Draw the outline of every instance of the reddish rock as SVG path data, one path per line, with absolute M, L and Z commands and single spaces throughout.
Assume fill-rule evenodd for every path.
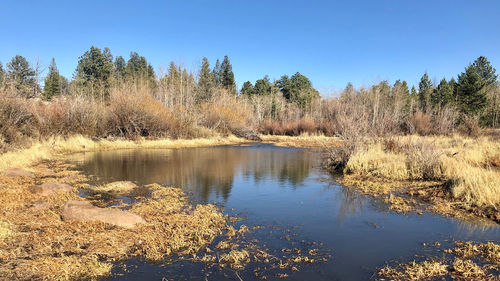
M 139 215 L 126 211 L 115 209 L 101 208 L 94 206 L 87 201 L 72 200 L 67 202 L 62 208 L 62 216 L 64 220 L 93 221 L 99 221 L 126 228 L 133 228 L 137 224 L 146 222 L 145 220 Z
M 9 177 L 20 177 L 35 178 L 35 175 L 32 173 L 23 169 L 19 168 L 10 168 L 5 171 L 4 171 L 3 175 Z
M 62 183 L 52 182 L 47 182 L 40 185 L 34 186 L 30 186 L 29 189 L 32 192 L 38 194 L 42 196 L 48 196 L 55 193 L 59 191 L 65 192 L 69 192 L 73 190 L 73 189 L 70 185 Z

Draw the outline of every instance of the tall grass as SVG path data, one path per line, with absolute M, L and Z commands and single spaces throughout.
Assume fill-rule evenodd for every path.
M 362 177 L 372 177 L 398 181 L 418 181 L 437 180 L 450 183 L 451 195 L 458 200 L 479 206 L 488 206 L 500 209 L 500 169 L 494 165 L 495 161 L 500 155 L 500 143 L 484 137 L 478 139 L 462 137 L 456 135 L 451 137 L 437 136 L 406 136 L 384 141 L 378 141 L 359 150 L 349 158 L 344 171 Z

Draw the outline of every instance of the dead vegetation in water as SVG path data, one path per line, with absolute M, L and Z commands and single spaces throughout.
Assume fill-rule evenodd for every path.
M 387 265 L 377 271 L 380 280 L 430 280 L 450 278 L 457 280 L 500 280 L 500 245 L 493 242 L 481 243 L 457 241 L 456 247 L 442 251 L 446 254 L 439 259 L 429 258 L 422 261 L 413 261 L 406 263 L 393 265 L 395 266 Z
M 85 179 L 76 171 L 71 171 L 69 166 L 54 168 L 48 173 L 47 164 L 32 168 L 37 178 L 24 178 L 0 177 L 0 202 L 2 209 L 0 216 L 1 225 L 0 256 L 0 279 L 15 280 L 71 280 L 88 279 L 95 280 L 109 275 L 114 262 L 135 257 L 142 257 L 153 262 L 160 261 L 171 254 L 186 255 L 194 254 L 207 245 L 227 227 L 225 216 L 213 205 L 191 205 L 181 189 L 152 185 L 148 187 L 153 191 L 151 197 L 138 198 L 138 202 L 130 207 L 129 211 L 143 217 L 147 222 L 132 229 L 122 228 L 99 222 L 65 221 L 61 219 L 61 206 L 70 200 L 86 200 L 77 196 L 76 188 L 73 192 L 59 192 L 43 198 L 29 191 L 28 186 L 48 181 L 54 181 L 70 184 L 74 187 L 86 187 Z M 41 209 L 39 202 L 46 202 Z
M 148 192 L 141 196 L 135 196 L 133 204 L 108 206 L 100 197 L 79 198 L 78 191 L 93 189 L 88 183 L 88 178 L 76 171 L 72 165 L 59 161 L 49 161 L 30 167 L 35 178 L 0 176 L 0 202 L 2 209 L 0 216 L 0 280 L 96 280 L 110 275 L 113 266 L 131 258 L 138 258 L 153 262 L 160 262 L 171 256 L 205 263 L 208 268 L 216 268 L 220 270 L 245 271 L 250 263 L 259 265 L 257 271 L 253 265 L 250 270 L 261 279 L 278 273 L 283 277 L 297 271 L 306 264 L 328 260 L 328 256 L 308 247 L 283 249 L 279 251 L 265 249 L 257 239 L 248 237 L 253 231 L 266 229 L 261 226 L 249 227 L 242 225 L 236 228 L 229 223 L 239 221 L 233 217 L 224 216 L 218 207 L 211 205 L 192 205 L 181 189 L 161 186 L 156 184 L 147 186 Z M 146 222 L 131 228 L 123 228 L 96 221 L 66 221 L 61 218 L 62 205 L 71 200 L 91 201 L 94 205 L 116 209 L 126 208 L 130 212 L 141 216 Z M 59 192 L 43 197 L 30 191 L 29 187 L 44 182 L 57 182 L 69 184 L 74 188 L 71 192 Z M 297 241 L 285 240 L 291 245 Z

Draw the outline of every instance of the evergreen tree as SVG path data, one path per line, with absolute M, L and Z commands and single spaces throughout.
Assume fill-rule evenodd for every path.
M 203 57 L 198 80 L 196 100 L 197 103 L 208 101 L 212 98 L 213 89 L 215 85 L 214 84 L 214 80 L 213 75 L 210 70 L 210 65 L 208 59 L 205 57 Z
M 301 107 L 301 108 L 305 109 L 309 106 L 313 99 L 319 97 L 319 92 L 313 88 L 310 80 L 305 76 L 297 72 L 289 78 L 287 75 L 283 75 L 276 83 L 280 89 L 283 94 L 284 98 L 291 102 L 295 103 Z
M 114 75 L 116 79 L 124 79 L 126 75 L 126 69 L 127 65 L 124 58 L 122 56 L 118 56 L 115 58 L 114 67 Z
M 438 86 L 433 91 L 431 97 L 431 102 L 434 107 L 441 108 L 453 101 L 453 90 L 452 88 L 445 78 L 443 78 L 440 82 Z
M 104 86 L 109 86 L 109 79 L 112 74 L 114 69 L 113 60 L 110 50 L 106 48 L 102 51 L 98 48 L 91 46 L 90 50 L 86 51 L 79 59 L 75 74 L 75 79 L 81 82 L 85 85 L 93 85 L 100 84 Z
M 155 80 L 155 75 L 153 67 L 149 64 L 144 56 L 140 56 L 137 52 L 131 52 L 130 57 L 127 63 L 126 69 L 126 73 L 129 78 L 134 79 L 143 79 L 151 81 Z
M 226 89 L 232 94 L 236 94 L 236 87 L 234 78 L 234 74 L 232 70 L 232 66 L 229 60 L 227 55 L 226 55 L 221 65 L 221 86 Z
M 254 91 L 255 94 L 260 95 L 267 95 L 271 94 L 271 83 L 269 78 L 267 75 L 262 79 L 260 79 L 255 82 Z
M 457 102 L 457 92 L 458 86 L 456 81 L 455 78 L 451 78 L 449 82 L 448 83 L 452 91 L 452 97 L 451 101 L 456 104 Z
M 51 62 L 51 63 L 49 67 L 49 72 L 45 80 L 43 92 L 42 94 L 44 99 L 49 100 L 54 96 L 57 95 L 61 95 L 62 93 L 62 80 L 57 68 L 54 57 Z
M 459 106 L 462 112 L 466 114 L 476 115 L 482 113 L 487 104 L 487 97 L 484 89 L 487 84 L 485 80 L 481 76 L 474 65 L 472 64 L 466 68 L 464 73 L 461 73 L 458 77 L 457 94 L 457 98 Z
M 428 107 L 431 105 L 430 100 L 431 94 L 433 90 L 432 83 L 428 76 L 427 72 L 425 72 L 421 79 L 419 83 L 419 93 L 418 91 L 419 97 L 419 104 L 421 109 L 425 112 L 426 112 Z
M 23 56 L 17 55 L 7 64 L 8 71 L 7 75 L 9 79 L 13 84 L 17 91 L 22 95 L 26 97 L 34 97 L 35 93 L 37 87 L 35 79 L 35 72 L 30 66 L 27 60 Z
M 498 76 L 496 74 L 496 70 L 491 65 L 487 58 L 483 56 L 481 56 L 475 60 L 473 64 L 475 70 L 481 78 L 486 87 L 487 86 L 496 85 Z
M 219 59 L 217 59 L 216 62 L 215 66 L 212 72 L 212 74 L 214 78 L 214 82 L 216 87 L 222 87 L 222 79 L 223 73 L 221 65 Z
M 249 81 L 244 82 L 244 83 L 240 92 L 243 96 L 244 95 L 250 96 L 254 94 L 254 88 L 251 82 Z

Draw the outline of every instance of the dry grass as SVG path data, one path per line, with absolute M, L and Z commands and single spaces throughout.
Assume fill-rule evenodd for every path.
M 341 145 L 342 141 L 336 137 L 330 137 L 322 135 L 317 135 L 303 134 L 295 137 L 289 136 L 261 135 L 262 142 L 272 143 L 277 146 L 288 147 L 295 147 L 316 148 L 335 147 Z
M 106 150 L 144 148 L 183 148 L 222 145 L 243 143 L 249 141 L 232 136 L 195 139 L 167 139 L 151 140 L 141 139 L 134 141 L 122 139 L 108 140 L 106 139 L 95 141 L 83 136 L 74 136 L 68 138 L 56 137 L 43 142 L 38 142 L 26 149 L 22 149 L 5 153 L 0 155 L 0 172 L 12 167 L 19 167 L 26 168 L 39 161 L 57 158 L 63 154 L 78 152 Z
M 465 242 L 456 242 L 457 247 L 444 250 L 444 255 L 438 260 L 430 258 L 420 262 L 414 261 L 403 264 L 397 264 L 394 266 L 387 265 L 379 270 L 378 274 L 381 278 L 378 280 L 434 280 L 439 277 L 446 281 L 450 278 L 456 280 L 498 280 L 498 273 L 500 262 L 500 246 L 492 242 L 485 243 Z
M 428 261 L 418 262 L 412 261 L 412 262 L 394 267 L 387 266 L 379 270 L 378 275 L 384 277 L 388 278 L 391 280 L 426 280 L 435 277 L 446 275 L 448 272 L 447 268 L 448 266 L 440 261 Z
M 144 257 L 150 261 L 159 261 L 174 253 L 182 255 L 192 255 L 207 245 L 227 227 L 226 219 L 214 205 L 191 205 L 181 189 L 164 187 L 157 185 L 147 186 L 153 192 L 150 198 L 138 198 L 139 202 L 131 206 L 129 211 L 141 216 L 148 222 L 131 229 L 122 228 L 96 222 L 63 221 L 60 214 L 62 205 L 69 200 L 86 200 L 78 197 L 76 191 L 68 193 L 58 193 L 45 197 L 29 192 L 28 186 L 45 181 L 55 181 L 67 183 L 77 187 L 85 187 L 85 178 L 75 171 L 68 170 L 69 166 L 63 167 L 59 166 L 49 177 L 30 179 L 26 178 L 22 179 L 0 177 L 0 203 L 2 207 L 2 213 L 0 217 L 2 238 L 0 245 L 0 279 L 15 280 L 72 280 L 89 279 L 94 280 L 110 274 L 110 270 L 114 262 L 134 257 Z M 33 203 L 43 200 L 49 204 L 47 208 L 37 209 Z M 31 168 L 37 174 L 46 167 L 39 166 Z
M 389 140 L 385 139 L 377 140 L 367 144 L 364 149 L 360 149 L 350 157 L 345 169 L 347 183 L 353 183 L 357 186 L 356 182 L 366 190 L 370 188 L 368 183 L 373 183 L 374 193 L 385 193 L 410 186 L 434 186 L 438 184 L 445 193 L 442 197 L 448 196 L 457 203 L 457 207 L 468 209 L 481 208 L 487 208 L 493 217 L 498 217 L 500 205 L 500 170 L 495 165 L 495 161 L 500 155 L 500 143 L 485 137 L 475 139 L 456 136 L 445 137 L 441 136 L 406 136 Z

